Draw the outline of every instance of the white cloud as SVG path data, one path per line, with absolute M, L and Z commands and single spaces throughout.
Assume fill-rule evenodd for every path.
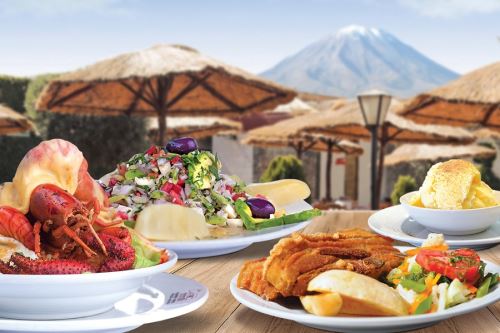
M 69 14 L 81 12 L 92 12 L 113 11 L 116 13 L 122 13 L 126 11 L 122 6 L 124 1 L 116 0 L 0 0 L 0 13 L 30 13 L 38 15 L 46 15 Z
M 500 0 L 399 0 L 399 3 L 403 5 L 411 8 L 426 16 L 447 18 L 451 18 L 463 16 L 470 14 L 481 13 L 488 13 L 500 11 Z

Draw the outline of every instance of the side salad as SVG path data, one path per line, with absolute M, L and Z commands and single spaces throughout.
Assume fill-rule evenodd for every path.
M 443 311 L 454 306 L 486 295 L 499 281 L 499 274 L 485 273 L 485 264 L 474 250 L 465 248 L 449 250 L 442 234 L 431 234 L 422 247 L 407 251 L 407 256 L 402 264 L 390 272 L 387 277 L 388 282 L 392 284 L 403 298 L 410 304 L 409 313 L 416 315 Z
M 165 147 L 157 146 L 151 146 L 146 152 L 136 154 L 127 161 L 120 163 L 115 171 L 101 179 L 101 184 L 108 195 L 110 203 L 119 213 L 129 226 L 133 226 L 140 212 L 148 205 L 171 204 L 189 207 L 196 210 L 204 216 L 207 224 L 216 227 L 235 227 L 253 230 L 308 220 L 315 216 L 320 215 L 320 211 L 315 209 L 287 215 L 285 211 L 277 209 L 268 199 L 262 196 L 252 196 L 245 192 L 245 184 L 235 176 L 230 177 L 221 172 L 222 165 L 217 156 L 210 152 L 199 149 L 196 140 L 189 138 L 180 138 L 170 141 Z

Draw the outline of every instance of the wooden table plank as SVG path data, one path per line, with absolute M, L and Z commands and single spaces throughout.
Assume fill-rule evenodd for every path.
M 175 274 L 194 279 L 208 287 L 210 292 L 209 298 L 206 304 L 198 310 L 186 315 L 163 322 L 145 325 L 135 331 L 139 333 L 166 332 L 233 332 L 237 333 L 268 332 L 285 332 L 316 333 L 321 331 L 303 326 L 292 321 L 284 320 L 256 312 L 238 303 L 232 296 L 229 290 L 229 283 L 232 278 L 239 270 L 243 262 L 250 259 L 266 256 L 276 241 L 255 244 L 240 252 L 223 256 L 193 260 L 181 260 L 172 270 Z M 461 333 L 476 332 L 487 333 L 500 332 L 500 302 L 485 309 L 467 315 L 459 316 L 430 327 L 414 331 L 418 333 Z M 338 230 L 355 227 L 368 228 L 367 221 L 372 211 L 336 211 L 315 219 L 304 231 L 309 233 L 318 232 L 334 232 Z M 500 245 L 490 249 L 480 252 L 481 257 L 500 264 Z

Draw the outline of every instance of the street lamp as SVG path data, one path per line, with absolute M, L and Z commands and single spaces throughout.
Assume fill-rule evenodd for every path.
M 370 90 L 357 96 L 360 107 L 366 128 L 370 131 L 371 135 L 371 210 L 378 209 L 377 194 L 377 185 L 376 175 L 377 167 L 377 148 L 378 128 L 384 123 L 391 100 L 391 96 L 384 92 L 376 90 Z

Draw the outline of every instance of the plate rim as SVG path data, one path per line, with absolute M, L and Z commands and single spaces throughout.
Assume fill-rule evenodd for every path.
M 181 316 L 196 310 L 205 304 L 209 297 L 209 289 L 204 285 L 193 279 L 169 273 L 161 273 L 166 275 L 161 279 L 172 279 L 172 277 L 186 281 L 203 289 L 203 295 L 194 302 L 167 312 L 161 311 L 161 307 L 151 311 L 147 311 L 139 314 L 127 315 L 122 318 L 100 318 L 92 320 L 92 316 L 80 318 L 57 320 L 18 320 L 14 319 L 0 318 L 0 323 L 2 330 L 6 330 L 23 332 L 27 330 L 37 332 L 90 332 L 94 330 L 121 329 L 121 328 L 138 327 L 147 324 L 170 319 Z M 153 288 L 162 292 L 158 287 L 152 286 L 147 282 L 143 285 Z M 49 322 L 50 327 L 44 328 L 42 327 Z M 175 315 L 170 316 L 171 312 L 175 310 Z M 25 327 L 18 327 L 23 324 Z M 77 327 L 83 327 L 83 330 Z M 3 325 L 10 325 L 6 327 Z
M 155 245 L 167 248 L 175 248 L 178 252 L 180 247 L 185 247 L 191 249 L 195 249 L 203 246 L 205 248 L 218 248 L 224 246 L 234 246 L 250 244 L 266 241 L 278 238 L 300 230 L 306 227 L 313 220 L 309 218 L 309 220 L 298 223 L 282 226 L 275 227 L 276 229 L 266 233 L 245 235 L 241 236 L 223 238 L 211 239 L 180 241 L 153 241 Z M 296 204 L 304 204 L 308 206 L 308 208 L 292 212 L 294 213 L 300 212 L 308 209 L 312 209 L 313 207 L 303 199 L 289 204 L 288 206 Z
M 398 234 L 392 233 L 386 229 L 382 229 L 376 226 L 375 220 L 379 218 L 383 213 L 390 214 L 389 210 L 397 211 L 392 214 L 400 213 L 396 210 L 399 210 L 405 214 L 405 220 L 409 216 L 404 209 L 401 204 L 396 205 L 379 210 L 370 215 L 368 219 L 368 224 L 369 228 L 377 233 L 391 238 L 400 241 L 416 244 L 422 244 L 425 240 L 425 239 L 412 236 L 407 234 L 402 231 L 402 234 Z M 500 234 L 499 236 L 487 238 L 480 239 L 466 240 L 446 240 L 447 244 L 451 246 L 461 246 L 484 245 L 489 245 L 496 244 L 500 243 Z M 398 223 L 400 227 L 404 221 L 403 216 L 398 217 Z M 422 226 L 424 229 L 426 228 Z
M 479 304 L 470 304 L 478 299 L 476 299 L 451 308 L 443 312 L 413 316 L 412 315 L 400 316 L 376 317 L 368 317 L 356 316 L 352 317 L 342 316 L 338 316 L 324 317 L 306 313 L 292 313 L 266 306 L 248 302 L 241 294 L 249 295 L 265 302 L 271 302 L 263 300 L 248 290 L 244 290 L 237 287 L 237 281 L 239 274 L 238 272 L 231 280 L 230 285 L 230 292 L 237 301 L 251 309 L 260 313 L 288 320 L 336 329 L 337 328 L 346 328 L 357 329 L 372 328 L 376 324 L 378 329 L 386 327 L 399 327 L 403 328 L 407 326 L 429 323 L 433 323 L 482 309 L 500 300 L 500 288 L 498 285 L 493 292 L 488 294 L 482 298 Z M 493 268 L 493 271 L 500 272 L 500 266 L 488 260 L 482 259 L 487 265 Z M 414 248 L 410 246 L 394 246 L 402 251 Z

